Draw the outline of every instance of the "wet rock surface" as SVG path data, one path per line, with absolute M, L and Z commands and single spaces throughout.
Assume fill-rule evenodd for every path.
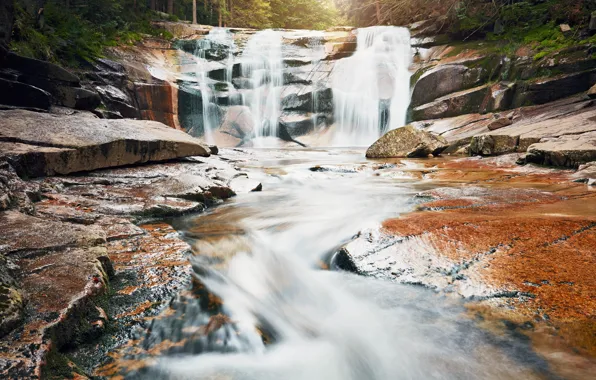
M 0 184 L 6 201 L 0 214 L 0 291 L 2 298 L 0 331 L 4 336 L 0 342 L 0 373 L 7 378 L 37 378 L 89 376 L 97 366 L 107 358 L 107 352 L 131 338 L 136 326 L 147 327 L 148 317 L 155 316 L 173 296 L 190 285 L 189 247 L 167 223 L 138 224 L 144 221 L 201 211 L 235 194 L 228 184 L 238 177 L 252 181 L 234 166 L 234 159 L 219 157 L 193 157 L 161 164 L 93 171 L 84 175 L 65 177 L 49 177 L 32 181 L 22 181 L 8 163 L 3 163 Z
M 574 178 L 591 176 L 590 165 L 583 166 L 584 173 L 515 165 L 518 154 L 488 159 L 469 158 L 442 162 L 425 175 L 440 187 L 419 193 L 417 211 L 386 221 L 377 229 L 362 231 L 358 237 L 344 247 L 344 257 L 360 273 L 410 284 L 419 284 L 447 293 L 456 294 L 469 300 L 472 308 L 489 308 L 491 315 L 537 326 L 533 331 L 556 330 L 563 351 L 578 350 L 588 358 L 596 354 L 596 343 L 593 338 L 594 300 L 591 296 L 596 288 L 592 271 L 596 258 L 596 194 L 584 180 L 574 182 Z M 551 357 L 554 363 L 565 359 Z

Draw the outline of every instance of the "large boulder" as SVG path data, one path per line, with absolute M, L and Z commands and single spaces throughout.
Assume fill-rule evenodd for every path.
M 442 97 L 432 102 L 413 108 L 411 117 L 413 121 L 446 118 L 471 113 L 481 113 L 486 111 L 490 102 L 491 94 L 491 89 L 490 85 L 485 85 L 450 94 Z
M 94 170 L 102 168 L 158 161 L 163 161 L 186 156 L 210 156 L 210 148 L 198 140 L 181 131 L 170 128 L 160 123 L 149 121 L 125 120 L 103 120 L 81 114 L 62 116 L 19 110 L 0 111 L 0 142 L 0 157 L 10 161 L 20 174 L 32 177 Z
M 430 102 L 443 96 L 469 88 L 479 83 L 481 68 L 474 69 L 470 69 L 466 66 L 457 64 L 458 65 L 440 65 L 426 72 L 419 78 L 414 87 L 411 102 L 411 107 L 416 107 Z
M 448 147 L 449 143 L 443 137 L 419 130 L 412 126 L 408 125 L 388 132 L 367 149 L 366 158 L 381 158 L 404 157 L 412 158 L 417 157 L 425 157 L 431 155 L 437 156 Z
M 13 53 L 9 53 L 6 58 L 6 67 L 16 70 L 27 76 L 44 78 L 48 80 L 58 81 L 66 85 L 78 86 L 80 81 L 78 77 L 61 67 L 52 63 L 31 58 L 23 57 Z
M 572 95 L 587 91 L 596 83 L 596 69 L 570 74 L 560 75 L 555 77 L 538 79 L 519 85 L 515 92 L 512 107 L 518 107 L 528 105 L 543 104 L 571 96 Z

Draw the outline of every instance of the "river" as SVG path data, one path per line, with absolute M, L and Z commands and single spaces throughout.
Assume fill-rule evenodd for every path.
M 263 191 L 242 194 L 206 213 L 177 219 L 171 222 L 192 247 L 196 284 L 203 284 L 224 303 L 213 307 L 205 302 L 205 293 L 200 297 L 185 294 L 173 302 L 175 312 L 164 315 L 153 323 L 143 345 L 157 347 L 169 341 L 174 349 L 162 351 L 153 359 L 151 367 L 130 376 L 139 378 L 195 379 L 381 380 L 390 379 L 536 379 L 558 378 L 549 373 L 547 364 L 533 352 L 527 340 L 509 336 L 494 335 L 477 327 L 467 313 L 462 299 L 425 288 L 334 270 L 334 253 L 361 230 L 413 209 L 417 202 L 416 193 L 438 185 L 427 181 L 418 174 L 421 164 L 412 160 L 383 163 L 366 160 L 361 149 L 279 150 L 246 150 L 253 158 L 236 162 L 263 184 Z

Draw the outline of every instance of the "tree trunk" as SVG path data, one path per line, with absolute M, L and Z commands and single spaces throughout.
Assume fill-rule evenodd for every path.
M 381 13 L 380 2 L 379 0 L 375 0 L 376 6 L 376 10 L 377 24 L 380 25 L 382 21 L 381 18 Z
M 228 2 L 229 18 L 228 24 L 230 27 L 233 26 L 233 18 L 234 20 L 233 13 L 233 0 L 229 0 Z
M 167 13 L 170 14 L 174 14 L 174 0 L 168 0 L 167 5 Z
M 193 0 L 193 4 L 192 11 L 193 13 L 192 18 L 192 22 L 193 24 L 197 24 L 197 0 Z
M 152 11 L 156 11 L 156 0 L 150 0 L 150 7 Z

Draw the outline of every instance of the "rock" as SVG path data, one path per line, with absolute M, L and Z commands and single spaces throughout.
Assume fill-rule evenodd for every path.
M 550 78 L 544 78 L 531 81 L 518 85 L 512 104 L 513 108 L 527 105 L 536 105 L 543 104 L 568 97 L 583 92 L 588 91 L 596 82 L 596 70 L 589 70 L 583 72 L 561 75 Z
M 51 106 L 51 96 L 48 92 L 36 87 L 26 84 L 0 78 L 0 104 L 26 108 L 34 108 L 42 110 L 49 110 Z
M 422 74 L 414 86 L 411 103 L 411 107 L 416 107 L 433 101 L 446 95 L 464 90 L 478 85 L 487 80 L 483 67 L 469 68 L 464 65 L 440 65 Z
M 415 121 L 433 119 L 446 118 L 471 113 L 485 112 L 490 94 L 490 85 L 484 85 L 482 86 L 450 94 L 437 99 L 431 103 L 425 104 L 417 107 L 412 110 L 412 120 Z
M 510 119 L 506 117 L 501 117 L 497 119 L 488 124 L 487 128 L 491 131 L 495 130 L 511 125 L 512 123 L 511 119 Z
M 209 149 L 211 154 L 213 155 L 217 155 L 219 152 L 219 148 L 215 145 L 209 145 Z
M 557 138 L 541 140 L 540 142 L 530 145 L 525 156 L 525 162 L 560 167 L 577 168 L 582 164 L 596 160 L 596 131 L 577 135 L 565 135 Z
M 254 128 L 254 122 L 250 108 L 246 106 L 230 106 L 227 111 L 220 129 L 221 132 L 228 134 L 241 140 L 248 138 L 252 135 Z
M 33 202 L 41 199 L 39 184 L 23 181 L 17 174 L 13 167 L 6 162 L 0 161 L 0 211 L 8 210 L 13 208 L 27 214 L 33 214 L 35 210 Z
M 97 93 L 86 89 L 80 88 L 62 86 L 58 88 L 54 94 L 58 103 L 66 107 L 82 110 L 92 110 L 98 107 L 101 103 L 101 99 Z
M 523 108 L 519 111 L 526 116 L 517 120 L 514 124 L 492 131 L 483 132 L 472 137 L 469 151 L 473 155 L 495 155 L 518 152 L 523 153 L 533 144 L 552 140 L 567 136 L 573 136 L 573 140 L 580 146 L 590 138 L 588 133 L 596 131 L 596 124 L 593 120 L 596 116 L 596 109 L 591 101 L 579 101 L 571 99 L 557 103 L 551 103 L 546 105 Z M 569 147 L 569 141 L 565 146 Z M 572 163 L 577 159 L 571 159 Z
M 281 115 L 279 121 L 280 125 L 283 125 L 292 137 L 297 137 L 302 136 L 314 131 L 317 127 L 325 121 L 325 117 L 323 116 L 307 113 L 308 114 L 293 112 L 288 112 Z M 315 121 L 317 124 L 315 127 Z
M 52 63 L 31 58 L 23 57 L 13 53 L 9 53 L 6 58 L 6 67 L 19 71 L 29 77 L 38 77 L 53 81 L 57 81 L 70 86 L 79 86 L 79 78 L 73 74 L 61 67 Z
M 175 91 L 171 85 L 167 83 L 150 84 L 148 83 L 135 83 L 134 86 L 140 112 L 143 119 L 148 120 L 158 121 L 176 129 L 178 116 L 174 108 L 175 104 Z
M 104 86 L 96 86 L 95 88 L 104 103 L 109 110 L 118 113 L 125 118 L 139 118 L 139 111 L 132 103 L 128 95 L 118 88 L 112 85 L 106 85 Z
M 247 193 L 252 192 L 258 192 L 262 190 L 262 184 L 255 180 L 249 178 L 245 176 L 239 176 L 231 180 L 229 185 L 232 190 L 237 194 Z
M 415 157 L 426 157 L 431 154 L 437 156 L 448 147 L 448 143 L 444 138 L 417 129 L 412 126 L 406 126 L 388 132 L 367 149 L 366 156 L 368 158 Z
M 587 93 L 588 96 L 593 99 L 596 99 L 596 84 L 590 88 Z
M 148 121 L 124 120 L 102 120 L 75 115 L 69 116 L 59 116 L 19 110 L 12 111 L 0 111 L 0 139 L 2 147 L 0 157 L 5 157 L 12 163 L 20 174 L 33 177 L 93 170 L 101 168 L 167 160 L 187 156 L 209 156 L 209 148 L 199 141 L 180 131 L 169 128 L 159 123 Z

